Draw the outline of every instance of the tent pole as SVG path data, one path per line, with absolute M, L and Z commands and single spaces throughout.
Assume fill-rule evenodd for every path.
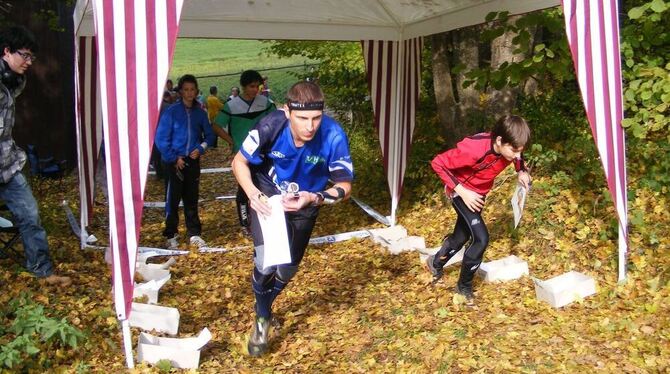
M 619 222 L 618 248 L 618 282 L 622 283 L 626 281 L 627 274 L 627 247 L 626 238 L 623 225 L 622 225 L 620 219 Z
M 404 54 L 404 48 L 403 31 L 401 30 L 399 37 L 397 51 L 396 70 L 394 98 L 395 112 L 394 111 L 395 118 L 393 132 L 393 154 L 396 160 L 400 157 L 402 132 L 403 128 L 401 122 L 401 115 L 402 103 L 401 99 L 403 90 Z M 392 190 L 391 226 L 396 226 L 396 214 L 400 192 L 400 180 L 405 174 L 399 169 L 400 163 L 393 165 L 393 182 L 396 184 Z
M 134 368 L 134 364 L 132 346 L 132 337 L 131 333 L 128 319 L 121 321 L 123 337 L 124 347 L 127 367 L 131 369 Z

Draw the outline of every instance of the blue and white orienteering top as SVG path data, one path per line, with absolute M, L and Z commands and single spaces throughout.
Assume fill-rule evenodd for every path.
M 297 183 L 301 191 L 319 192 L 325 189 L 329 179 L 335 183 L 353 180 L 353 168 L 346 134 L 337 122 L 330 117 L 323 115 L 320 126 L 313 139 L 307 142 L 301 147 L 296 147 L 290 129 L 290 122 L 286 117 L 283 111 L 277 110 L 264 118 L 250 131 L 240 150 L 242 154 L 251 164 L 252 171 L 262 173 L 269 177 L 278 189 L 292 182 Z

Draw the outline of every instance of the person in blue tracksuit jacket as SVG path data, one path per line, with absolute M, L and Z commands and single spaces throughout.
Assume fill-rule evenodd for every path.
M 251 282 L 256 301 L 253 327 L 247 345 L 250 356 L 260 356 L 268 350 L 270 322 L 272 318 L 272 304 L 296 274 L 305 252 L 321 206 L 342 201 L 350 195 L 354 172 L 346 133 L 334 119 L 324 114 L 324 94 L 316 83 L 302 81 L 293 85 L 287 93 L 287 102 L 282 110 L 274 111 L 263 118 L 251 129 L 235 157 L 232 166 L 237 181 L 249 198 L 250 204 L 251 232 L 254 244 L 254 266 Z M 268 198 L 280 194 L 290 249 L 290 262 L 277 265 L 266 265 L 264 254 L 277 250 L 277 243 L 265 237 L 260 225 L 261 219 L 272 214 L 273 207 L 269 205 Z
M 166 182 L 165 228 L 163 234 L 167 239 L 167 249 L 174 249 L 178 247 L 177 227 L 179 222 L 178 213 L 179 202 L 183 199 L 187 235 L 190 239 L 190 243 L 202 247 L 207 245 L 201 237 L 201 225 L 198 213 L 199 183 L 200 171 L 200 156 L 204 153 L 208 146 L 214 143 L 215 135 L 209 122 L 207 113 L 196 100 L 198 92 L 198 84 L 196 78 L 188 73 L 179 79 L 177 88 L 181 95 L 181 99 L 166 109 L 159 121 L 155 139 L 155 143 L 160 151 L 163 165 L 167 177 Z

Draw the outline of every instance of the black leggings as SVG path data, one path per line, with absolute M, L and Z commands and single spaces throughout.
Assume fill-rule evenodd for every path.
M 438 268 L 442 267 L 470 240 L 470 244 L 466 249 L 464 254 L 459 281 L 459 285 L 467 288 L 471 288 L 473 279 L 476 271 L 482 261 L 484 252 L 488 245 L 489 241 L 489 234 L 480 212 L 472 212 L 466 205 L 461 197 L 457 196 L 452 199 L 452 204 L 457 214 L 457 220 L 452 234 L 445 238 L 441 248 L 435 256 L 433 265 Z
M 275 299 L 282 291 L 298 271 L 298 267 L 305 253 L 318 213 L 318 208 L 309 207 L 295 213 L 286 214 L 288 236 L 292 262 L 288 264 L 275 265 L 263 268 L 263 250 L 272 250 L 272 243 L 264 243 L 257 213 L 251 209 L 251 230 L 255 248 L 254 253 L 255 264 L 252 276 L 252 286 L 256 299 L 256 313 L 258 317 L 270 318 L 272 305 Z
M 318 215 L 318 208 L 308 207 L 295 213 L 286 213 L 287 230 L 291 254 L 292 262 L 287 265 L 298 266 L 302 260 Z M 261 246 L 267 246 L 263 242 L 263 237 L 257 213 L 252 209 L 250 213 L 251 223 L 251 231 L 255 249 Z M 254 255 L 257 266 L 262 268 L 262 260 Z M 270 270 L 271 267 L 266 270 Z

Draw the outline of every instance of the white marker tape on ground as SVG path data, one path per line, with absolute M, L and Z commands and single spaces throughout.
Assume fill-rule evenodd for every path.
M 390 223 L 388 219 L 373 209 L 373 208 L 354 197 L 352 195 L 351 200 L 355 203 L 369 215 L 376 220 L 381 223 L 387 226 L 390 226 Z
M 230 167 L 227 167 L 223 168 L 211 168 L 201 169 L 201 174 L 216 173 L 231 172 L 232 169 Z M 155 171 L 151 170 L 147 173 L 150 175 L 155 175 L 156 173 Z
M 164 202 L 146 202 L 145 200 L 144 205 L 144 207 L 147 208 L 165 208 L 166 203 Z M 205 201 L 204 199 L 200 199 L 199 198 L 198 203 L 201 203 Z M 180 200 L 179 207 L 183 207 L 183 202 L 181 201 Z
M 222 196 L 219 196 L 214 199 L 218 200 L 227 200 L 236 199 L 236 196 L 234 195 L 226 195 Z
M 81 240 L 82 234 L 86 239 L 86 245 L 93 243 L 97 241 L 96 237 L 92 235 L 88 235 L 87 231 L 81 229 L 73 213 L 68 204 L 67 200 L 63 200 L 61 205 L 63 206 L 66 216 L 66 217 L 75 236 Z
M 223 253 L 236 250 L 248 249 L 252 246 L 240 246 L 231 248 L 209 247 L 203 247 L 199 249 L 200 254 L 201 253 Z
M 109 248 L 105 246 L 90 245 L 86 244 L 83 249 L 88 250 L 106 250 Z
M 186 255 L 190 253 L 189 251 L 181 250 L 171 250 L 159 248 L 147 247 L 138 247 L 138 253 L 146 256 L 144 257 L 159 256 L 167 256 Z M 83 249 L 96 250 L 108 250 L 110 247 L 102 246 L 90 245 L 86 245 Z
M 78 223 L 71 210 L 67 202 L 67 200 L 63 200 L 61 204 L 65 212 L 66 216 L 67 219 L 73 232 L 77 237 L 77 238 L 81 238 L 81 230 Z
M 143 254 L 154 253 L 159 256 L 185 255 L 189 254 L 190 252 L 189 251 L 179 250 L 171 250 L 159 248 L 145 247 L 139 247 L 137 252 Z
M 322 244 L 333 243 L 348 240 L 354 238 L 364 238 L 370 235 L 369 231 L 365 230 L 359 230 L 361 231 L 356 231 L 337 234 L 324 236 L 310 239 L 309 244 Z

